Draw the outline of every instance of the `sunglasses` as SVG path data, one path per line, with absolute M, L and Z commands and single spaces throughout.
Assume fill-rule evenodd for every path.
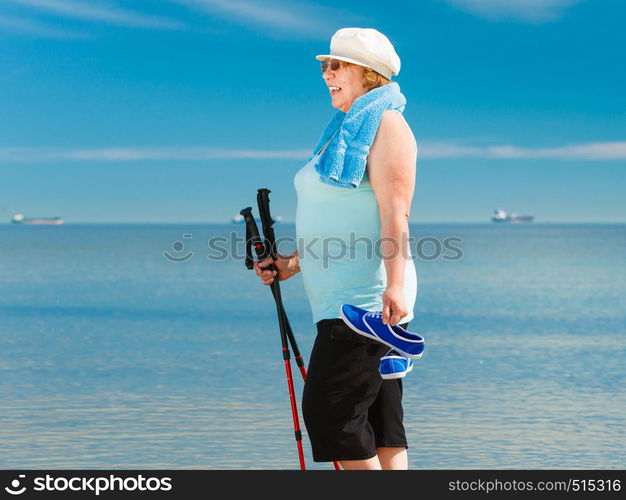
M 334 59 L 321 60 L 320 64 L 322 73 L 325 73 L 329 67 L 331 71 L 335 72 L 349 63 Z

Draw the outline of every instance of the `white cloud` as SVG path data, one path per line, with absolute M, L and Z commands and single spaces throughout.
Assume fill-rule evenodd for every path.
M 541 148 L 525 148 L 507 145 L 493 145 L 481 147 L 469 146 L 461 146 L 444 142 L 426 142 L 419 145 L 420 157 L 427 158 L 473 158 L 496 159 L 542 159 L 565 160 L 603 161 L 612 160 L 626 160 L 626 141 L 624 142 L 608 142 L 576 144 L 557 147 Z
M 0 162 L 6 163 L 64 161 L 88 162 L 93 161 L 121 162 L 126 161 L 186 161 L 240 159 L 259 160 L 270 159 L 305 160 L 310 154 L 310 150 L 274 150 L 230 149 L 210 147 L 121 147 L 72 149 L 54 148 L 20 148 L 0 147 Z M 443 141 L 441 142 L 424 142 L 419 145 L 419 159 L 463 159 L 467 158 L 490 159 L 522 159 L 604 161 L 626 160 L 626 142 L 608 142 L 575 144 L 557 147 L 541 148 L 523 148 L 509 145 L 463 146 Z
M 262 31 L 266 36 L 278 38 L 286 34 L 305 38 L 328 39 L 334 28 L 343 22 L 358 22 L 356 16 L 348 14 L 335 8 L 297 1 L 274 0 L 270 1 L 240 0 L 169 0 L 175 3 L 184 5 L 197 11 L 222 18 L 234 23 Z
M 122 26 L 161 29 L 179 29 L 183 27 L 182 23 L 173 20 L 142 14 L 114 6 L 96 2 L 84 3 L 73 0 L 7 0 L 16 4 L 68 18 L 84 20 Z
M 55 27 L 33 20 L 8 16 L 0 15 L 0 27 L 4 30 L 36 37 L 43 38 L 64 39 L 83 38 L 87 36 L 86 34 L 72 30 L 55 28 Z
M 559 18 L 565 9 L 581 1 L 582 0 L 445 0 L 449 3 L 461 9 L 485 18 L 494 20 L 510 18 L 533 23 L 539 23 L 553 20 Z
M 293 38 L 315 39 L 327 41 L 334 30 L 341 25 L 368 23 L 367 19 L 338 8 L 325 6 L 306 0 L 168 0 L 169 2 L 192 10 L 196 17 L 200 14 L 198 23 L 203 24 L 202 28 L 206 30 L 207 20 L 214 27 L 224 22 L 246 27 L 267 37 L 278 39 Z M 160 17 L 134 10 L 123 8 L 113 0 L 0 0 L 26 9 L 35 14 L 41 14 L 61 18 L 120 26 L 170 30 L 189 28 L 187 24 L 175 19 Z
M 309 155 L 311 151 L 299 150 L 261 150 L 229 149 L 210 147 L 163 147 L 159 148 L 139 147 L 67 149 L 55 148 L 0 148 L 0 162 L 40 162 L 60 160 L 73 161 L 133 161 L 142 160 L 157 161 L 161 160 L 184 161 L 223 159 L 293 159 L 301 160 Z

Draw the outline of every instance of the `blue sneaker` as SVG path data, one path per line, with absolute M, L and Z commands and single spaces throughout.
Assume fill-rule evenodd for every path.
M 391 349 L 381 358 L 379 366 L 379 372 L 382 378 L 386 380 L 402 378 L 413 369 L 413 363 L 412 359 L 402 356 L 395 350 Z
M 384 344 L 397 351 L 402 355 L 414 359 L 418 359 L 422 354 L 424 347 L 424 341 L 423 337 L 417 334 L 409 332 L 398 325 L 394 326 L 382 324 L 382 312 L 372 312 L 347 304 L 343 304 L 340 308 L 340 316 L 349 327 L 354 331 L 359 334 Z
M 370 337 L 369 328 L 365 324 L 363 320 L 364 317 L 369 311 L 358 307 L 347 304 L 342 304 L 339 312 L 342 319 L 351 329 L 357 333 Z

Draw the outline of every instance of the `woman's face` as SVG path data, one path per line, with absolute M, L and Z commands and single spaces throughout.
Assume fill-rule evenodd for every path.
M 330 63 L 322 76 L 329 90 L 332 101 L 332 106 L 346 113 L 348 112 L 353 102 L 359 97 L 365 94 L 367 90 L 363 85 L 363 67 L 356 65 L 342 62 L 341 67 L 333 71 Z

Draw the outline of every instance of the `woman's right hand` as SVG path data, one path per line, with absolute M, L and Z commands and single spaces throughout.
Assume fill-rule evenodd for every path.
M 265 285 L 271 285 L 274 281 L 275 277 L 278 276 L 278 280 L 281 281 L 287 280 L 300 271 L 297 251 L 290 255 L 277 254 L 275 262 L 269 257 L 261 261 L 254 261 L 254 269 L 257 275 Z M 274 263 L 276 270 L 272 270 L 262 269 L 264 268 Z

